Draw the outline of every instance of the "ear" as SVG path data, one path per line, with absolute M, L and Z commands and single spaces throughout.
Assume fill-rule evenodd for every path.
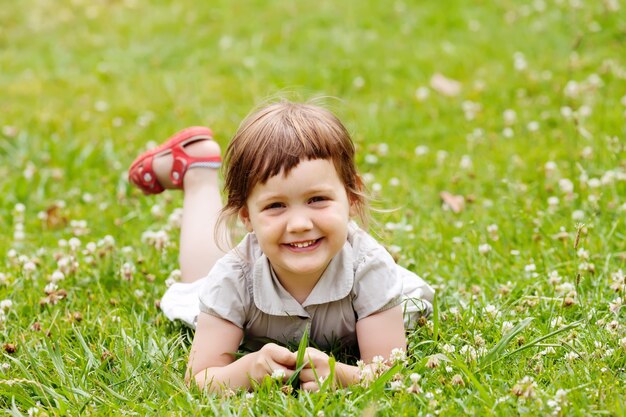
M 253 230 L 250 219 L 249 212 L 246 206 L 243 206 L 239 211 L 239 217 L 244 226 L 249 233 L 253 232 Z
M 349 202 L 349 217 L 352 218 L 358 215 L 357 202 L 356 200 L 351 198 Z

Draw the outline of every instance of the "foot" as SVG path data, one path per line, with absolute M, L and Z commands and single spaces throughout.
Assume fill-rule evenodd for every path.
M 152 163 L 152 167 L 159 183 L 166 189 L 180 189 L 180 187 L 173 184 L 170 174 L 172 170 L 173 158 L 172 153 L 167 154 L 155 157 Z M 215 141 L 206 139 L 187 144 L 183 148 L 185 153 L 192 157 L 214 156 L 222 154 L 220 147 Z M 211 178 L 217 179 L 217 170 L 214 168 L 204 167 L 191 165 L 187 170 L 183 179 L 183 184 L 184 188 L 198 181 L 204 181 Z

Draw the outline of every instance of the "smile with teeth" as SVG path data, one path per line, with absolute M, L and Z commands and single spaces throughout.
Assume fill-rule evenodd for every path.
M 295 247 L 298 248 L 305 248 L 310 246 L 314 244 L 319 240 L 317 239 L 313 239 L 315 240 L 312 240 L 301 242 L 290 243 L 289 246 Z

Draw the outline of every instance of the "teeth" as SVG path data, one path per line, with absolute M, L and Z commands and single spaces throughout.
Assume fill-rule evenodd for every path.
M 311 240 L 311 241 L 295 243 L 292 243 L 291 246 L 294 246 L 300 248 L 304 248 L 310 246 L 316 242 L 315 240 Z

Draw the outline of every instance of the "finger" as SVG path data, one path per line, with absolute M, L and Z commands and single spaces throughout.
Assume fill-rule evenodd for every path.
M 301 389 L 306 391 L 313 392 L 319 391 L 319 386 L 316 381 L 311 381 L 309 382 L 308 382 L 301 384 Z
M 296 363 L 296 355 L 292 352 L 285 348 L 277 345 L 272 347 L 270 352 L 271 354 L 272 360 L 286 367 L 294 367 Z
M 316 380 L 315 375 L 312 369 L 302 369 L 299 375 L 299 378 L 301 382 L 307 382 L 314 381 Z

